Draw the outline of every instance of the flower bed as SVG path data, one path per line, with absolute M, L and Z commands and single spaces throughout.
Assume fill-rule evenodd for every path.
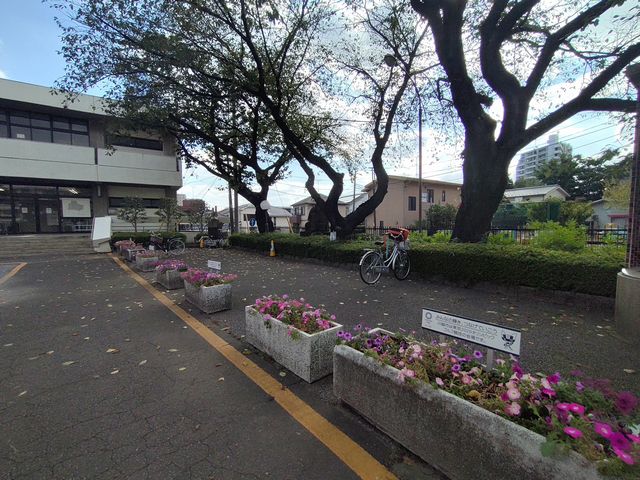
M 185 293 L 185 299 L 196 306 L 204 313 L 213 313 L 232 308 L 232 293 L 231 284 L 237 277 L 237 275 L 231 274 L 222 274 L 212 273 L 202 270 L 189 268 L 186 272 L 181 273 L 181 277 L 184 281 Z
M 257 348 L 271 356 L 279 363 L 309 383 L 313 382 L 331 373 L 332 369 L 332 353 L 336 338 L 336 333 L 343 327 L 335 322 L 335 316 L 328 314 L 325 310 L 311 306 L 302 299 L 292 301 L 285 294 L 281 297 L 271 296 L 257 299 L 254 305 L 247 306 L 245 310 L 245 320 L 246 340 Z
M 147 272 L 153 271 L 158 263 L 159 260 L 158 253 L 154 251 L 142 250 L 136 252 L 135 258 L 135 262 L 136 266 L 140 271 Z
M 187 264 L 179 260 L 164 260 L 166 261 L 159 262 L 155 268 L 155 280 L 168 290 L 183 288 L 184 286 L 184 281 L 181 276 L 181 273 L 187 271 L 188 267 Z
M 599 472 L 621 478 L 639 478 L 640 442 L 637 410 L 638 400 L 631 392 L 614 392 L 607 382 L 581 378 L 579 372 L 564 380 L 558 373 L 547 376 L 525 373 L 517 362 L 499 360 L 497 368 L 488 371 L 481 363 L 482 355 L 480 351 L 458 356 L 445 344 L 426 345 L 382 331 L 373 331 L 368 334 L 345 339 L 335 350 L 334 390 L 337 395 L 406 447 L 453 478 L 520 478 L 534 479 L 601 478 Z M 478 453 L 468 457 L 459 453 L 472 451 Z M 567 455 L 549 456 L 563 450 Z

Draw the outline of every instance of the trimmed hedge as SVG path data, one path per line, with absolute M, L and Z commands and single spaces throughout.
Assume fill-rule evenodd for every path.
M 488 282 L 514 286 L 518 285 L 546 289 L 576 292 L 611 297 L 615 296 L 617 274 L 623 265 L 623 260 L 616 255 L 600 256 L 590 252 L 579 254 L 514 245 L 458 244 L 432 244 L 412 245 L 410 252 L 413 273 L 425 278 L 436 277 L 469 285 L 480 282 Z M 358 263 L 364 248 L 371 248 L 373 243 L 363 241 L 341 242 L 331 242 L 324 236 L 310 237 L 282 234 L 233 234 L 229 240 L 231 245 L 265 252 L 269 251 L 270 241 L 274 240 L 277 253 L 340 263 Z
M 150 232 L 113 232 L 111 238 L 110 243 L 113 248 L 115 242 L 122 240 L 126 240 L 131 239 L 137 243 L 145 244 L 149 242 L 150 236 Z M 181 239 L 186 243 L 186 236 L 184 233 L 172 232 L 158 232 L 158 235 L 164 238 L 170 238 L 177 237 Z

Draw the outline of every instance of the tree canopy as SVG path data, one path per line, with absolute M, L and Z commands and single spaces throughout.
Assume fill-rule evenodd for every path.
M 464 130 L 462 203 L 458 212 L 453 237 L 459 241 L 476 242 L 482 239 L 501 200 L 508 181 L 508 166 L 517 151 L 579 112 L 632 112 L 636 104 L 622 71 L 640 56 L 639 27 L 640 6 L 623 0 L 575 1 L 570 3 L 535 0 L 483 0 L 471 2 L 464 0 L 411 0 L 412 7 L 428 21 L 446 85 L 444 103 L 453 107 Z

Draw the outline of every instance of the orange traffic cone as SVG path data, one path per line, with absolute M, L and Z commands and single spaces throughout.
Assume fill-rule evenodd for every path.
M 271 240 L 270 257 L 274 257 L 276 256 L 275 245 L 274 247 L 274 242 L 275 241 Z

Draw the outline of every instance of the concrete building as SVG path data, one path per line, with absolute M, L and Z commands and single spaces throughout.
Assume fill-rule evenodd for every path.
M 115 219 L 118 208 L 122 207 L 125 197 L 138 197 L 144 200 L 149 222 L 139 227 L 147 230 L 159 227 L 155 213 L 162 197 L 176 197 L 176 191 L 182 184 L 181 166 L 176 154 L 173 141 L 167 136 L 142 132 L 124 132 L 119 128 L 117 119 L 106 114 L 102 98 L 83 94 L 69 103 L 62 94 L 53 94 L 49 88 L 4 79 L 0 79 L 0 234 L 84 232 L 91 230 L 92 217 L 113 215 L 113 231 L 132 229 L 130 225 Z
M 516 181 L 524 179 L 531 179 L 535 178 L 535 171 L 541 165 L 553 159 L 559 158 L 563 154 L 571 155 L 572 151 L 572 147 L 568 144 L 559 142 L 559 134 L 553 134 L 548 137 L 547 145 L 524 152 L 520 155 L 516 171 Z
M 419 186 L 417 178 L 398 176 L 389 176 L 388 191 L 382 202 L 377 208 L 373 214 L 368 216 L 365 221 L 365 226 L 369 228 L 375 227 L 382 228 L 397 226 L 404 227 L 410 227 L 418 221 L 418 200 Z M 422 204 L 423 218 L 428 208 L 432 205 L 451 205 L 458 207 L 461 202 L 461 183 L 427 179 L 422 179 Z M 372 181 L 363 188 L 370 198 L 377 187 L 377 181 Z
M 504 196 L 510 203 L 531 203 L 542 202 L 550 200 L 557 200 L 564 201 L 569 198 L 569 194 L 564 189 L 558 185 L 545 185 L 547 186 L 528 187 L 509 189 L 505 191 Z

